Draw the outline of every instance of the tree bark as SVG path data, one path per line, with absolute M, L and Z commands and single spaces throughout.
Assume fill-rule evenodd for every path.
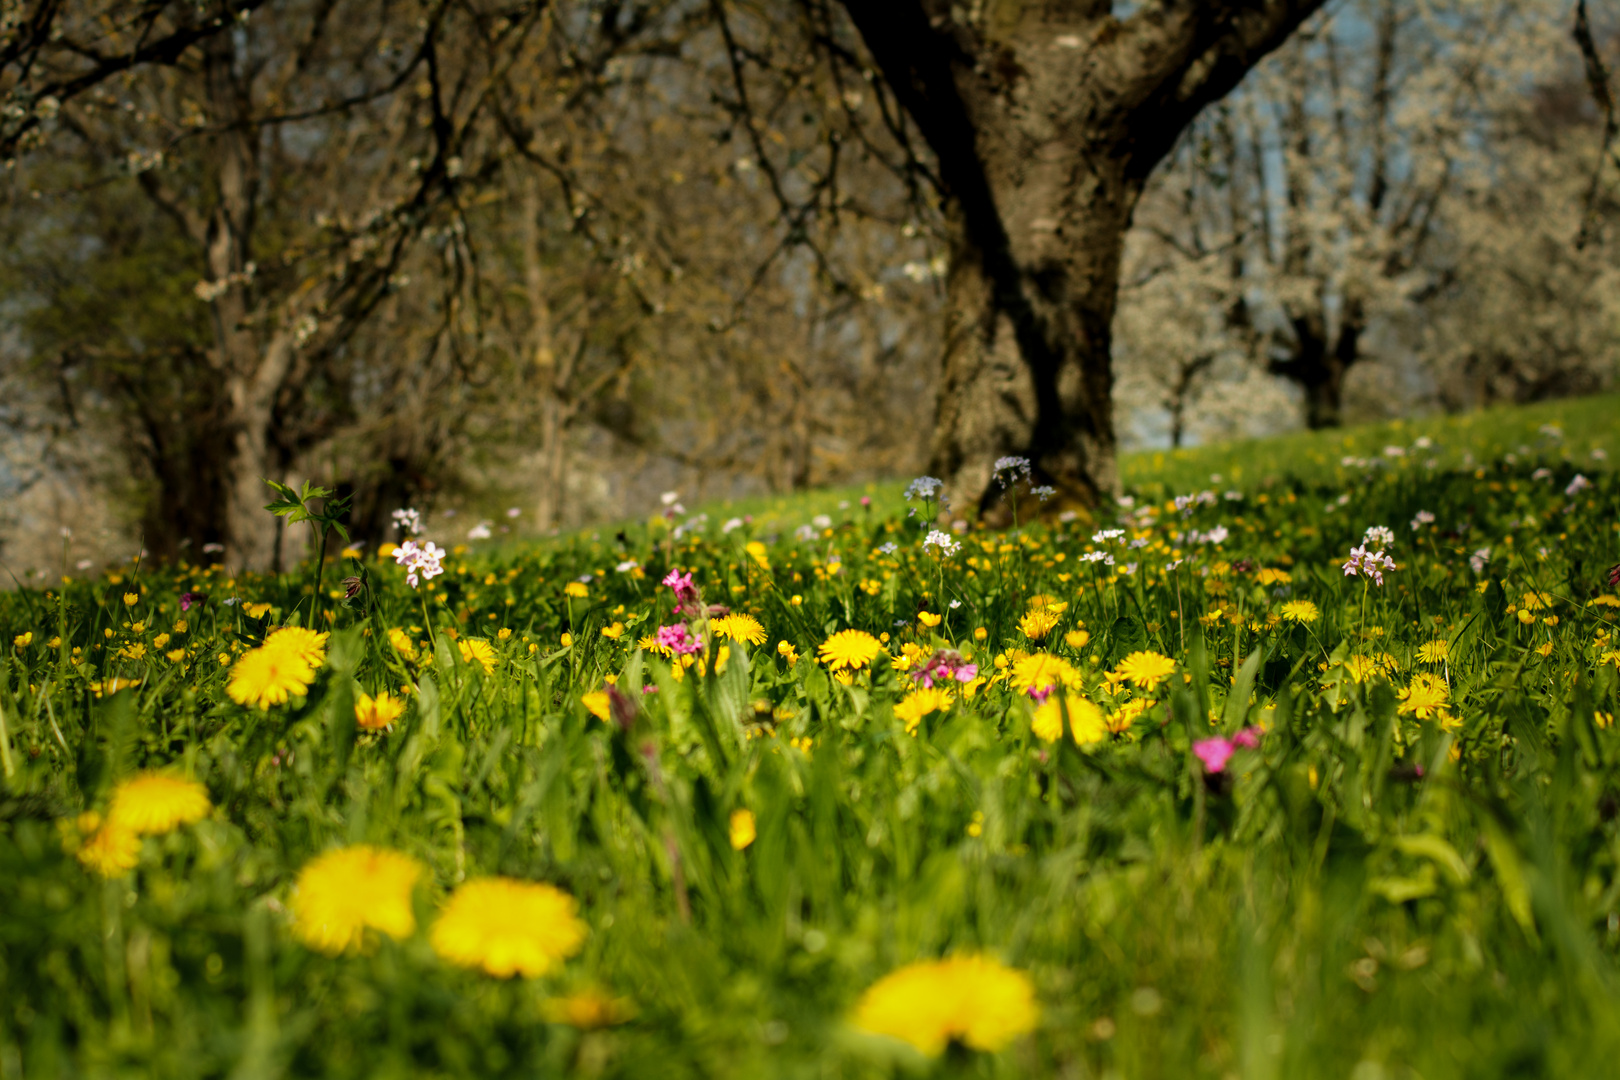
M 844 0 L 844 6 L 901 105 L 936 157 L 948 233 L 947 330 L 931 463 L 958 511 L 973 505 L 994 521 L 1005 512 L 992 479 L 996 458 L 1015 453 L 1033 461 L 1036 480 L 1060 490 L 1054 506 L 1091 506 L 1117 489 L 1112 401 L 1111 336 L 1124 236 L 1147 177 L 1201 107 L 1225 95 L 1260 58 L 1283 41 L 1323 0 L 1157 0 L 1118 20 L 1105 0 L 954 5 L 944 0 Z

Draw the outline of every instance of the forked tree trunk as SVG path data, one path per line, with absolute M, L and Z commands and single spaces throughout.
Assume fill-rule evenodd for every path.
M 1109 0 L 994 0 L 968 5 L 942 0 L 842 0 L 888 85 L 933 152 L 948 225 L 950 250 L 946 344 L 932 461 L 958 511 L 974 505 L 994 518 L 1004 510 L 991 481 L 997 457 L 1014 454 L 1030 458 L 1038 481 L 1060 489 L 1059 505 L 1093 505 L 1117 486 L 1112 408 L 1111 334 L 1124 236 L 1146 179 L 1201 107 L 1224 96 L 1261 57 L 1281 43 L 1324 0 L 1145 0 L 1129 18 L 1116 19 Z

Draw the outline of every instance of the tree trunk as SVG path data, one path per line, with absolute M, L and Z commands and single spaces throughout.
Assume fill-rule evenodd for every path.
M 285 468 L 272 441 L 274 399 L 291 364 L 295 345 L 286 332 L 275 334 L 256 362 L 243 355 L 232 356 L 231 374 L 226 381 L 230 407 L 231 453 L 226 469 L 228 491 L 225 517 L 227 536 L 227 563 L 235 569 L 264 571 L 281 569 L 280 520 L 264 509 L 272 495 L 264 480 L 272 478 L 286 483 Z M 256 351 L 257 343 L 250 339 L 235 345 Z
M 944 198 L 949 248 L 945 349 L 931 460 L 958 512 L 975 505 L 993 522 L 1007 513 L 993 480 L 996 458 L 1014 453 L 1031 459 L 1037 481 L 1059 489 L 1054 506 L 1091 506 L 1116 490 L 1117 480 L 1112 404 L 1111 336 L 1124 235 L 1147 177 L 1202 106 L 1223 97 L 1261 57 L 1281 43 L 1323 0 L 1158 0 L 1119 20 L 1106 0 L 959 5 L 943 0 L 844 0 L 844 6 L 906 114 L 922 134 L 937 161 L 936 182 Z
M 930 468 L 947 481 L 947 496 L 959 511 L 973 506 L 997 523 L 1009 515 L 992 478 L 995 460 L 1009 453 L 1030 458 L 1038 482 L 1059 488 L 1058 505 L 1091 506 L 1117 487 L 1112 407 L 1111 334 L 1124 232 L 1141 189 L 1119 177 L 1098 178 L 1089 188 L 1095 202 L 1059 226 L 1067 191 L 1054 169 L 1040 177 L 1010 176 L 1003 201 L 1018 209 L 1009 235 L 991 241 L 999 249 L 988 252 L 972 237 L 959 204 L 947 206 L 950 243 L 944 359 Z

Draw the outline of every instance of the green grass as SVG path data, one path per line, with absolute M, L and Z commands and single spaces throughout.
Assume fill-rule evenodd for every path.
M 663 523 L 450 557 L 445 574 L 413 592 L 390 559 L 350 564 L 366 585 L 352 603 L 313 594 L 308 575 L 231 579 L 219 567 L 143 567 L 0 599 L 7 671 L 0 685 L 0 1076 L 972 1076 L 1376 1078 L 1606 1075 L 1620 1046 L 1620 779 L 1613 564 L 1620 562 L 1620 483 L 1589 451 L 1605 445 L 1614 398 L 1126 459 L 1136 518 L 1111 546 L 1076 524 L 961 536 L 962 552 L 940 563 L 892 484 L 796 499 L 707 508 L 709 528 L 674 540 Z M 980 950 L 1029 975 L 1041 1012 L 1035 1029 L 996 1054 L 955 1047 L 937 1060 L 854 1028 L 850 1013 L 866 988 L 901 965 Z M 542 977 L 503 979 L 445 962 L 428 933 L 458 883 L 490 874 L 549 883 L 575 896 L 588 933 L 580 952 Z M 294 931 L 298 872 L 321 852 L 362 841 L 407 852 L 428 870 L 414 896 L 417 931 L 333 956 L 310 950 Z M 134 869 L 104 879 L 75 857 L 81 811 L 104 811 L 118 782 L 150 768 L 201 781 L 214 807 L 205 819 L 141 841 Z M 682 670 L 636 643 L 653 626 L 674 624 L 668 567 L 690 569 L 706 600 L 755 614 L 768 637 Z M 332 633 L 308 690 L 266 710 L 237 704 L 226 691 L 233 665 L 273 627 L 313 622 Z M 1116 730 L 1084 745 L 1034 734 L 1035 701 L 1009 674 L 1025 654 L 1045 651 L 1068 665 L 1074 705 L 1089 700 Z M 967 653 L 986 680 L 908 731 L 896 714 L 918 660 L 945 646 Z M 882 653 L 845 686 L 814 659 L 821 642 L 846 627 L 886 636 Z M 1392 528 L 1399 565 L 1379 588 L 1341 572 L 1346 553 L 1373 524 Z M 590 990 L 622 1000 L 620 1022 L 592 1029 L 560 1021 L 554 1002 Z M 410 705 L 389 731 L 356 730 L 355 694 L 408 687 Z M 1173 658 L 1175 673 L 1153 688 L 1107 678 L 1125 656 L 1146 650 Z M 581 700 L 613 677 L 637 705 L 632 723 L 599 721 Z M 1209 774 L 1191 746 L 1253 726 L 1264 735 Z M 1019 629 L 1033 602 L 1057 617 L 1039 642 Z M 738 851 L 728 836 L 737 810 L 753 814 L 758 837 Z M 459 642 L 489 640 L 494 669 L 465 661 Z M 1419 716 L 1423 685 L 1445 686 L 1445 709 Z M 1284 619 L 1284 604 L 1312 602 L 1314 621 Z M 802 542 L 793 531 L 821 512 L 832 520 Z M 389 645 L 388 629 L 405 629 L 416 659 Z M 1184 518 L 1168 501 L 1209 489 Z M 1227 528 L 1219 546 L 1178 535 Z M 767 537 L 764 569 L 743 545 Z M 181 592 L 208 595 L 182 618 Z

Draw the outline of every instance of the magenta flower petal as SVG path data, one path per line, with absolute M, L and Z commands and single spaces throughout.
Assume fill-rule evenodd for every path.
M 1203 764 L 1206 771 L 1213 774 L 1222 772 L 1235 750 L 1234 744 L 1225 738 L 1218 737 L 1194 742 L 1192 746 L 1193 751 Z

